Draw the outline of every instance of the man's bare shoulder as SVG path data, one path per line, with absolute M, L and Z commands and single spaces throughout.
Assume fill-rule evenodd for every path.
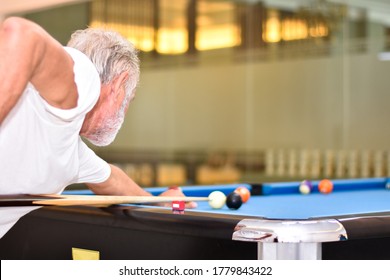
M 33 62 L 31 67 L 33 67 L 30 81 L 35 87 L 46 101 L 53 106 L 63 109 L 69 109 L 77 106 L 77 88 L 74 82 L 73 65 L 73 61 L 69 54 L 64 50 L 63 46 L 40 26 L 33 22 L 22 18 L 14 17 L 9 17 L 4 23 L 6 29 L 10 30 L 9 32 L 14 33 L 15 40 L 22 40 L 26 48 L 35 50 L 31 54 Z

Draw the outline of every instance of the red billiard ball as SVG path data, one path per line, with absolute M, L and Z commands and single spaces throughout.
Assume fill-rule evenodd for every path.
M 327 179 L 324 179 L 320 181 L 318 187 L 319 191 L 324 194 L 328 194 L 332 192 L 333 190 L 333 182 Z
M 251 195 L 249 189 L 243 186 L 239 186 L 241 187 L 236 188 L 234 192 L 238 193 L 241 197 L 243 203 L 246 203 L 249 199 Z
M 235 192 L 233 192 L 229 194 L 226 199 L 226 204 L 229 209 L 233 209 L 236 210 L 240 208 L 242 204 L 242 200 L 241 196 L 237 193 Z

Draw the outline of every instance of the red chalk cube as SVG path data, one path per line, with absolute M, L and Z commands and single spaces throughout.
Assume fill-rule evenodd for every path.
M 172 204 L 172 210 L 174 214 L 183 214 L 185 209 L 185 201 L 173 201 Z

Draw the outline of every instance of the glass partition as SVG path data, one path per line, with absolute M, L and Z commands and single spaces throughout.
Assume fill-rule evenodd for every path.
M 136 44 L 141 51 L 142 72 L 136 100 L 130 107 L 125 123 L 115 142 L 109 147 L 96 149 L 97 153 L 111 162 L 119 164 L 139 183 L 146 186 L 177 184 L 207 184 L 243 181 L 254 182 L 277 180 L 390 176 L 390 131 L 389 126 L 390 83 L 389 41 L 389 7 L 378 6 L 375 1 L 359 6 L 346 5 L 341 1 L 299 1 L 165 0 L 94 0 L 89 5 L 88 23 L 93 26 L 106 26 L 117 30 Z

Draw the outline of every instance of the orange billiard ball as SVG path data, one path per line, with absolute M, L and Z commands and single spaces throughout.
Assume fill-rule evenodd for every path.
M 243 203 L 245 203 L 249 200 L 250 196 L 251 196 L 250 191 L 249 189 L 243 186 L 239 186 L 241 187 L 236 188 L 234 192 L 238 193 L 241 197 Z
M 320 181 L 318 187 L 319 191 L 324 194 L 328 194 L 332 192 L 333 190 L 333 182 L 327 179 L 324 179 Z

